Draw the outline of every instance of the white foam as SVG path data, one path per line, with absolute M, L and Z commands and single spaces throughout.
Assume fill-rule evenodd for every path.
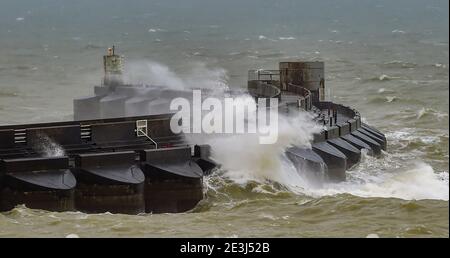
M 408 168 L 403 168 L 396 171 L 386 171 L 373 175 L 367 174 L 367 172 L 362 170 L 356 171 L 353 176 L 348 182 L 337 184 L 331 184 L 327 185 L 322 189 L 311 191 L 310 194 L 314 196 L 323 196 L 347 193 L 357 196 L 364 197 L 398 198 L 408 200 L 434 199 L 443 200 L 449 200 L 448 172 L 435 173 L 431 166 L 423 162 L 419 162 Z
M 391 78 L 390 77 L 384 74 L 382 74 L 379 78 L 380 81 L 386 80 Z
M 390 103 L 396 100 L 398 98 L 395 96 L 386 96 L 386 100 L 389 104 Z
M 439 142 L 439 137 L 433 136 L 422 136 L 424 137 L 420 137 L 420 139 L 423 143 L 428 144 L 435 144 Z
M 165 31 L 165 30 L 158 28 L 151 28 L 147 30 L 149 31 L 148 32 L 152 33 L 156 32 L 160 32 Z
M 439 63 L 437 63 L 433 65 L 436 67 L 439 68 L 446 68 L 446 65 Z
M 427 115 L 431 115 L 435 117 L 440 121 L 442 119 L 449 116 L 448 115 L 447 113 L 440 112 L 431 108 L 427 108 L 423 107 L 416 112 L 416 117 L 417 119 L 421 119 L 423 117 Z
M 406 32 L 402 30 L 400 30 L 396 29 L 391 32 L 394 34 L 405 34 Z
M 289 145 L 288 142 L 296 137 L 288 127 L 279 132 L 287 137 L 274 145 L 258 145 L 256 136 L 235 136 L 219 138 L 208 142 L 212 147 L 213 158 L 223 165 L 224 175 L 238 184 L 245 184 L 251 181 L 264 183 L 275 181 L 285 186 L 291 191 L 298 194 L 303 194 L 314 197 L 331 196 L 344 193 L 362 197 L 396 198 L 408 200 L 434 199 L 443 200 L 449 200 L 449 187 L 448 172 L 435 173 L 431 166 L 422 162 L 412 163 L 405 167 L 404 162 L 400 163 L 386 153 L 387 158 L 379 159 L 367 156 L 364 151 L 361 163 L 354 171 L 347 171 L 347 181 L 339 183 L 326 183 L 318 187 L 314 182 L 308 182 L 302 173 L 297 171 L 294 165 L 284 154 L 284 148 Z M 298 128 L 296 132 L 304 136 L 311 133 L 311 128 Z M 308 140 L 303 138 L 304 143 Z
M 279 37 L 279 40 L 295 40 L 296 38 L 291 36 L 289 37 Z

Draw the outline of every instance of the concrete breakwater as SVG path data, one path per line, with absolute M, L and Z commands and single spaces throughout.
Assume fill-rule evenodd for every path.
M 0 126 L 0 210 L 10 210 L 20 203 L 32 208 L 62 211 L 75 210 L 91 213 L 106 212 L 135 214 L 144 213 L 184 212 L 194 208 L 203 197 L 203 177 L 218 165 L 210 159 L 210 147 L 206 145 L 187 145 L 183 134 L 174 134 L 170 127 L 171 114 L 168 107 L 171 99 L 182 96 L 189 97 L 190 91 L 167 89 L 161 86 L 124 84 L 120 79 L 120 68 L 107 66 L 109 58 L 121 60 L 113 51 L 105 57 L 105 79 L 103 85 L 95 87 L 94 96 L 74 100 L 74 121 L 54 123 Z M 307 112 L 312 114 L 315 122 L 323 126 L 323 131 L 314 135 L 311 149 L 293 145 L 286 149 L 286 154 L 300 173 L 315 179 L 331 181 L 345 181 L 347 170 L 359 162 L 362 149 L 366 149 L 370 155 L 379 156 L 386 147 L 386 137 L 376 129 L 361 122 L 361 116 L 355 109 L 325 100 L 324 64 L 320 62 L 281 62 L 279 70 L 255 70 L 249 72 L 248 93 L 256 98 L 277 98 L 279 102 L 278 113 Z

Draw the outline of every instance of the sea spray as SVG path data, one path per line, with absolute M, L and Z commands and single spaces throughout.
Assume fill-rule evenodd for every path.
M 186 89 L 204 89 L 224 91 L 228 89 L 228 76 L 227 71 L 221 68 L 208 68 L 205 63 L 196 62 L 187 64 L 190 68 L 182 75 L 176 73 L 167 66 L 163 64 L 148 60 L 133 60 L 128 62 L 124 73 L 124 78 L 127 83 L 136 84 L 163 85 L 169 89 L 181 90 Z
M 51 138 L 44 134 L 40 134 L 38 135 L 37 136 L 37 141 L 33 142 L 33 149 L 44 157 L 58 157 L 65 156 L 65 153 L 64 148 L 52 140 Z
M 293 145 L 305 148 L 311 148 L 311 142 L 313 138 L 313 134 L 319 132 L 322 127 L 314 122 L 311 115 L 306 112 L 300 112 L 287 116 L 279 116 L 278 125 L 278 140 L 273 144 L 259 144 L 259 138 L 260 134 L 256 133 L 232 134 L 207 134 L 197 135 L 191 134 L 186 136 L 189 142 L 194 143 L 202 142 L 211 146 L 212 154 L 212 158 L 221 164 L 221 168 L 224 172 L 222 175 L 239 184 L 244 184 L 250 181 L 254 181 L 262 183 L 267 181 L 280 183 L 294 191 L 298 188 L 302 188 L 309 184 L 301 171 L 297 171 L 296 166 L 285 156 L 285 150 Z M 256 121 L 246 121 L 253 124 Z
M 279 116 L 278 123 L 279 129 L 277 141 L 273 144 L 260 144 L 261 133 L 203 134 L 186 134 L 187 140 L 193 144 L 209 144 L 212 148 L 212 157 L 220 164 L 225 172 L 223 176 L 231 179 L 235 182 L 244 183 L 250 181 L 256 181 L 260 182 L 271 181 L 285 185 L 294 191 L 304 187 L 308 184 L 302 172 L 285 155 L 286 148 L 294 146 L 309 148 L 314 134 L 320 131 L 322 127 L 312 121 L 312 115 L 307 112 L 298 112 L 285 116 Z M 206 96 L 223 97 L 228 94 L 227 73 L 223 68 L 208 68 L 202 63 L 193 64 L 189 72 L 182 76 L 177 74 L 165 65 L 150 61 L 131 61 L 124 76 L 129 83 L 164 85 L 171 89 L 208 89 Z M 248 100 L 253 100 L 252 96 L 245 94 L 232 96 L 237 99 Z M 257 120 L 247 119 L 245 127 L 256 124 Z M 247 101 L 237 102 L 244 105 Z
M 367 173 L 367 164 L 362 164 L 362 166 L 353 171 L 348 172 L 348 179 L 346 182 L 324 185 L 323 189 L 314 189 L 314 191 L 307 191 L 306 194 L 316 197 L 326 196 L 346 193 L 361 197 L 397 198 L 408 200 L 415 200 L 430 199 L 445 200 L 449 200 L 449 193 L 448 172 L 436 173 L 430 165 L 422 162 L 414 162 L 408 166 L 399 168 L 392 171 L 380 170 L 379 173 L 373 174 Z M 375 162 L 370 158 L 366 158 L 364 162 Z
M 262 185 L 269 185 L 279 184 L 287 188 L 290 192 L 313 197 L 320 197 L 346 193 L 362 197 L 374 197 L 410 199 L 433 199 L 448 200 L 448 172 L 435 173 L 430 165 L 420 162 L 401 167 L 396 165 L 397 169 L 392 170 L 392 162 L 396 162 L 390 153 L 381 159 L 377 159 L 367 156 L 364 151 L 360 164 L 348 173 L 348 181 L 339 183 L 325 183 L 319 187 L 305 177 L 305 171 L 299 171 L 297 164 L 292 163 L 285 155 L 285 149 L 293 145 L 309 148 L 313 133 L 320 131 L 320 126 L 314 123 L 310 114 L 305 112 L 299 112 L 294 115 L 279 117 L 279 139 L 275 144 L 267 145 L 261 145 L 258 141 L 258 134 L 186 134 L 188 142 L 197 144 L 201 143 L 212 145 L 212 158 L 221 164 L 221 170 L 213 176 L 227 180 L 218 180 L 219 184 L 231 184 L 246 185 L 252 181 Z M 212 90 L 208 94 L 216 96 L 224 96 L 227 89 L 227 72 L 221 68 L 209 69 L 203 64 L 196 64 L 191 69 L 191 73 L 180 76 L 164 65 L 149 61 L 131 62 L 130 68 L 126 73 L 127 80 L 133 83 L 162 84 L 171 89 L 187 89 L 202 88 Z M 219 193 L 222 189 L 211 183 L 208 187 Z M 252 97 L 244 94 L 236 97 L 245 98 Z M 383 76 L 383 80 L 388 78 Z

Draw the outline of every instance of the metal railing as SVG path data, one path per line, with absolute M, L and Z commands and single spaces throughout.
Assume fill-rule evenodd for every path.
M 258 81 L 279 81 L 280 79 L 280 71 L 278 70 L 269 70 L 260 69 L 256 70 L 249 70 L 248 73 L 248 79 L 249 81 L 253 80 Z
M 311 92 L 307 89 L 295 84 L 289 83 L 287 89 L 287 91 L 295 94 L 300 96 L 299 101 L 299 106 L 305 110 L 311 110 L 312 106 Z
M 148 135 L 148 130 L 147 125 L 148 121 L 146 120 L 136 120 L 136 133 L 137 137 L 145 136 L 147 138 L 155 145 L 155 149 L 158 149 L 158 143 Z

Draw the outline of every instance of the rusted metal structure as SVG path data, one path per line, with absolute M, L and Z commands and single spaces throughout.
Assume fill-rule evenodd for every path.
M 300 85 L 311 92 L 313 102 L 316 102 L 320 100 L 324 100 L 324 91 L 325 87 L 324 72 L 324 62 L 279 62 L 280 85 L 281 89 L 285 91 L 289 91 L 289 85 Z

